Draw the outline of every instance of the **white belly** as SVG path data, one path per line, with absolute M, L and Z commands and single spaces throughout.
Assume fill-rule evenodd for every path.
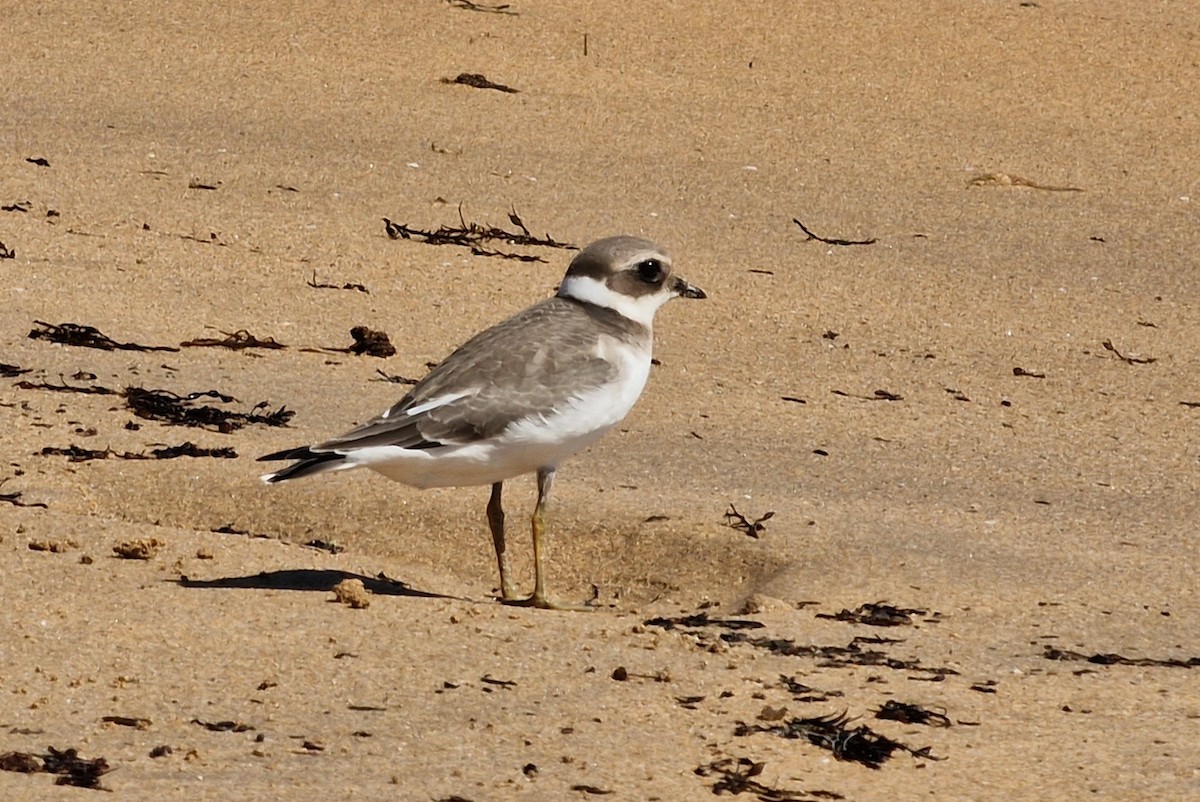
M 345 468 L 362 467 L 369 468 L 395 481 L 421 488 L 491 484 L 545 468 L 555 468 L 565 458 L 585 448 L 626 417 L 643 390 L 650 371 L 650 351 L 617 346 L 617 340 L 605 338 L 600 341 L 600 354 L 618 365 L 618 380 L 583 392 L 550 414 L 530 416 L 515 422 L 494 438 L 467 444 L 420 450 L 410 450 L 392 446 L 377 446 L 355 450 L 347 455 Z

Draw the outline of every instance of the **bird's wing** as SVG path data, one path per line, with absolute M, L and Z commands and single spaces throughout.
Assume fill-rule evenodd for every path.
M 531 416 L 548 415 L 579 394 L 616 378 L 619 367 L 598 355 L 598 336 L 594 328 L 569 326 L 572 315 L 587 315 L 569 302 L 553 297 L 475 336 L 439 364 L 400 401 L 384 413 L 346 433 L 313 447 L 314 452 L 345 452 L 367 447 L 388 445 L 414 449 L 469 443 L 497 435 L 514 422 Z

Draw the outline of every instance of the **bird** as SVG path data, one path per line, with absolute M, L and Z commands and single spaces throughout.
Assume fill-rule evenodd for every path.
M 573 257 L 554 295 L 475 335 L 429 371 L 400 401 L 379 415 L 330 440 L 261 456 L 260 461 L 291 460 L 292 464 L 260 478 L 271 485 L 325 472 L 365 468 L 413 488 L 492 486 L 486 511 L 500 576 L 500 602 L 545 609 L 581 609 L 548 596 L 545 579 L 545 515 L 559 465 L 625 419 L 642 393 L 651 370 L 654 314 L 673 298 L 704 299 L 707 293 L 676 274 L 667 249 L 639 236 L 612 236 L 590 243 Z M 531 520 L 534 562 L 534 588 L 531 596 L 519 596 L 508 568 L 502 491 L 505 480 L 536 473 L 537 498 Z

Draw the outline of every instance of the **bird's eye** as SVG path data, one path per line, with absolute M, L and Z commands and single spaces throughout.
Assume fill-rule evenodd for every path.
M 635 272 L 639 280 L 649 284 L 654 284 L 658 283 L 663 279 L 664 271 L 662 264 L 658 259 L 647 259 L 638 263 L 635 267 Z

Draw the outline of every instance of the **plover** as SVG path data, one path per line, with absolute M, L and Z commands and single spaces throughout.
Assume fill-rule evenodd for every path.
M 555 609 L 574 608 L 551 600 L 545 592 L 545 512 L 559 463 L 587 446 L 626 417 L 643 390 L 651 368 L 652 324 L 656 311 L 674 297 L 705 299 L 705 292 L 673 273 L 670 255 L 654 242 L 626 235 L 594 241 L 573 258 L 555 295 L 474 336 L 434 368 L 389 410 L 340 436 L 312 446 L 299 447 L 263 456 L 259 460 L 295 460 L 294 464 L 261 478 L 272 484 L 328 471 L 366 467 L 398 482 L 419 488 L 492 485 L 486 512 L 500 572 L 500 590 L 503 602 Z M 518 598 L 507 567 L 502 489 L 505 479 L 536 472 L 538 495 L 531 522 L 535 572 L 532 596 Z

